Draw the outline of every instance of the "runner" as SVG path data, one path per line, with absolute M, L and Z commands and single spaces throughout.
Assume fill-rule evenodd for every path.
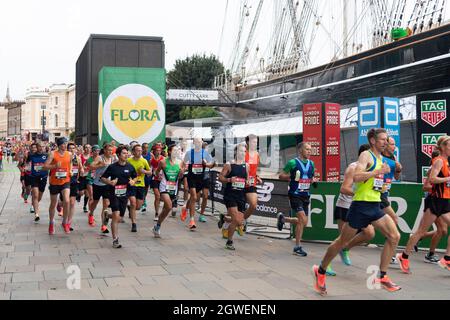
M 113 248 L 119 248 L 123 247 L 119 244 L 118 224 L 120 220 L 120 216 L 125 214 L 128 201 L 127 191 L 131 185 L 132 187 L 137 179 L 137 175 L 132 165 L 128 164 L 128 149 L 124 146 L 119 146 L 117 149 L 118 161 L 108 166 L 106 170 L 101 177 L 102 182 L 108 186 L 108 194 L 112 212 L 112 220 L 111 225 L 113 241 Z
M 158 176 L 153 175 L 151 183 L 151 187 L 153 190 L 155 198 L 154 202 L 155 214 L 154 221 L 158 221 L 159 216 L 160 200 L 160 194 L 159 189 L 160 181 Z M 156 171 L 158 167 L 160 162 L 164 160 L 164 158 L 161 154 L 162 150 L 161 146 L 157 144 L 153 146 L 153 155 L 151 161 L 151 168 L 154 173 Z
M 70 211 L 68 217 L 68 223 L 70 227 L 72 225 L 73 217 L 75 213 L 75 205 L 76 199 L 79 193 L 79 179 L 84 171 L 82 165 L 81 160 L 77 153 L 76 145 L 71 142 L 68 145 L 68 151 L 72 154 L 71 159 L 71 169 L 70 192 Z M 69 231 L 74 231 L 71 227 Z
M 431 240 L 429 252 L 425 256 L 424 260 L 426 263 L 437 264 L 440 260 L 439 256 L 435 254 L 438 245 L 442 237 L 446 237 L 448 234 L 448 228 L 447 224 L 443 221 L 441 217 L 438 217 L 435 222 L 437 229 L 436 231 L 431 231 L 426 233 L 419 241 L 419 242 L 424 239 L 429 237 L 433 238 Z M 431 194 L 433 186 L 429 181 L 430 169 L 427 173 L 427 177 L 425 180 L 423 189 L 426 193 L 425 199 Z M 441 153 L 436 149 L 432 154 L 432 159 L 438 157 Z M 418 243 L 414 247 L 415 252 L 418 252 Z
M 47 161 L 48 155 L 44 153 L 41 144 L 37 143 L 33 143 L 31 146 L 32 153 L 30 154 L 31 166 L 32 205 L 34 209 L 35 217 L 35 222 L 38 222 L 40 219 L 40 211 L 39 204 L 41 200 L 47 184 L 48 171 L 43 169 L 44 164 Z
M 91 165 L 95 162 L 96 163 L 101 160 L 99 155 L 100 151 L 100 147 L 97 145 L 92 146 L 92 153 L 90 157 L 86 161 L 84 167 L 84 172 L 88 173 L 86 177 L 86 188 L 88 192 L 88 198 L 89 200 L 88 205 L 90 209 L 93 202 L 93 186 L 95 177 L 96 169 Z M 94 227 L 95 223 L 94 215 L 93 211 L 88 210 L 88 224 Z
M 438 139 L 437 145 L 440 155 L 432 160 L 432 166 L 429 172 L 429 182 L 433 185 L 431 194 L 425 200 L 425 211 L 418 229 L 410 238 L 405 250 L 401 253 L 397 254 L 397 259 L 403 272 L 409 274 L 411 273 L 410 266 L 409 257 L 415 244 L 425 235 L 431 226 L 439 216 L 447 225 L 447 229 L 450 224 L 450 168 L 448 159 L 450 156 L 450 136 L 444 136 Z M 440 267 L 450 271 L 450 237 L 448 237 L 448 242 L 446 254 L 438 263 Z
M 307 254 L 300 244 L 302 237 L 304 228 L 307 224 L 308 220 L 310 199 L 310 189 L 311 185 L 314 181 L 315 167 L 314 162 L 310 160 L 311 152 L 312 149 L 310 144 L 306 143 L 300 143 L 297 148 L 298 157 L 289 161 L 286 165 L 283 171 L 279 176 L 279 180 L 285 180 L 290 181 L 289 186 L 289 192 L 288 192 L 291 210 L 291 215 L 295 214 L 297 216 L 288 218 L 281 213 L 278 214 L 277 221 L 278 230 L 282 231 L 285 223 L 296 224 L 296 245 L 292 253 L 306 258 Z
M 128 159 L 128 163 L 133 166 L 138 176 L 135 184 L 129 187 L 128 195 L 130 202 L 130 215 L 132 222 L 132 227 L 131 232 L 137 232 L 136 217 L 136 210 L 140 210 L 145 198 L 145 176 L 148 176 L 152 174 L 152 172 L 148 163 L 147 160 L 142 157 L 142 148 L 140 144 L 135 144 L 132 150 L 133 157 Z
M 99 156 L 90 166 L 91 169 L 95 169 L 95 176 L 93 184 L 93 200 L 90 204 L 89 210 L 90 214 L 89 225 L 94 228 L 95 224 L 94 213 L 100 199 L 102 197 L 102 204 L 101 219 L 102 223 L 101 232 L 105 234 L 109 233 L 109 230 L 107 229 L 108 217 L 109 198 L 108 193 L 109 189 L 106 184 L 101 181 L 101 178 L 107 167 L 113 163 L 117 162 L 117 156 L 112 154 L 112 146 L 106 142 L 103 149 L 103 155 Z
M 245 197 L 245 187 L 248 183 L 249 173 L 249 165 L 245 162 L 246 150 L 246 144 L 243 143 L 236 146 L 235 151 L 234 161 L 230 163 L 225 164 L 219 177 L 219 181 L 225 184 L 224 200 L 227 210 L 227 216 L 231 217 L 231 221 L 228 228 L 228 237 L 225 248 L 229 250 L 235 250 L 233 242 L 233 237 L 235 230 L 244 225 Z M 221 214 L 221 220 L 223 224 L 224 218 Z
M 147 175 L 146 174 L 144 180 L 145 184 L 144 201 L 141 211 L 144 215 L 147 210 L 147 205 L 146 200 L 150 186 L 151 186 L 152 177 Z M 151 162 L 152 156 L 151 152 L 149 150 L 149 145 L 148 143 L 144 143 L 143 145 L 142 143 L 142 156 L 147 162 L 149 166 L 151 166 Z
M 354 181 L 353 179 L 357 161 L 349 165 L 344 174 L 344 178 L 336 204 L 334 212 L 334 218 L 337 222 L 340 235 L 345 226 L 348 225 L 348 220 L 347 215 L 353 199 L 355 189 L 354 188 Z M 344 264 L 348 266 L 352 265 L 349 253 L 350 249 L 362 243 L 366 243 L 373 239 L 375 235 L 375 231 L 372 225 L 370 225 L 359 231 L 355 237 L 339 253 Z M 359 147 L 358 157 L 362 153 L 370 149 L 370 145 L 366 144 Z M 327 275 L 336 275 L 329 266 L 327 270 Z
M 29 157 L 31 153 L 27 153 L 24 157 L 21 162 L 18 163 L 19 170 L 21 170 L 22 194 L 23 200 L 24 198 L 24 203 L 27 204 L 28 202 L 28 197 L 30 196 L 31 192 L 31 161 Z M 34 210 L 31 206 L 30 211 L 30 213 L 34 213 Z
M 160 162 L 155 173 L 156 176 L 160 176 L 160 190 L 161 198 L 164 203 L 163 211 L 159 217 L 157 222 L 153 229 L 154 236 L 160 239 L 160 229 L 163 222 L 176 205 L 176 199 L 178 192 L 178 181 L 184 176 L 183 171 L 184 169 L 180 166 L 179 155 L 179 147 L 173 145 L 168 148 L 168 158 Z
M 3 149 L 1 145 L 0 147 L 0 171 L 4 170 L 3 169 Z
M 201 190 L 205 191 L 209 186 L 205 184 L 204 176 L 206 168 L 212 169 L 215 164 L 210 154 L 206 151 L 202 149 L 203 142 L 201 138 L 194 138 L 194 149 L 192 149 L 186 153 L 183 166 L 188 168 L 188 185 L 190 196 L 187 206 L 190 216 L 189 229 L 192 230 L 196 229 L 195 219 L 194 221 L 195 213 L 195 208 L 198 197 Z M 187 217 L 187 210 L 182 210 L 181 216 L 181 220 L 185 221 Z M 203 218 L 201 221 L 204 222 Z
M 183 178 L 181 182 L 183 185 L 183 200 L 182 212 L 186 212 L 187 205 L 189 198 L 189 188 L 187 180 L 188 172 L 189 171 L 185 169 Z M 180 145 L 180 160 L 183 161 L 185 157 L 187 150 L 188 143 L 187 140 L 183 140 Z
M 43 167 L 44 170 L 50 170 L 50 184 L 49 188 L 50 192 L 49 223 L 49 234 L 51 235 L 55 234 L 54 221 L 55 212 L 58 194 L 61 194 L 63 201 L 63 217 L 62 226 L 66 234 L 70 234 L 70 224 L 68 223 L 68 219 L 70 202 L 69 198 L 70 194 L 70 182 L 71 164 L 72 154 L 67 151 L 67 139 L 63 137 L 56 139 L 58 149 L 50 154 Z
M 89 212 L 87 208 L 87 206 L 89 202 L 89 195 L 88 186 L 87 188 L 88 182 L 87 177 L 89 173 L 88 171 L 83 170 L 80 177 L 79 178 L 79 192 L 80 196 L 84 195 L 83 210 L 84 214 Z M 90 158 L 91 154 L 91 146 L 87 143 L 83 148 L 83 153 L 80 154 L 80 158 L 82 166 L 84 167 L 88 159 Z
M 394 222 L 390 216 L 384 214 L 380 207 L 381 199 L 381 194 L 384 183 L 384 174 L 389 173 L 390 169 L 388 165 L 382 162 L 382 158 L 381 154 L 386 147 L 387 143 L 387 134 L 385 129 L 372 129 L 368 131 L 367 136 L 371 149 L 362 153 L 359 157 L 355 170 L 353 179 L 356 184 L 353 200 L 347 215 L 348 223 L 343 229 L 341 235 L 329 246 L 325 256 L 319 266 L 315 265 L 312 267 L 314 282 L 314 289 L 322 295 L 326 295 L 326 269 L 331 262 L 336 256 L 355 236 L 359 229 L 367 228 L 371 224 L 380 231 L 387 238 L 381 255 L 380 268 L 379 274 L 374 282 L 381 285 L 385 289 L 391 292 L 397 291 L 402 288 L 392 282 L 387 275 L 387 271 L 392 257 L 394 253 L 400 237 L 399 233 Z
M 204 215 L 206 208 L 209 195 L 209 190 L 211 185 L 210 172 L 211 169 L 207 166 L 205 168 L 203 182 L 203 187 L 201 191 L 201 204 L 200 209 L 199 222 L 203 223 L 207 222 L 205 215 Z M 209 145 L 205 142 L 203 142 L 202 147 L 203 152 L 207 152 L 206 147 Z M 198 193 L 197 196 L 198 201 L 200 202 L 200 193 Z M 215 162 L 213 159 L 213 161 L 215 167 Z

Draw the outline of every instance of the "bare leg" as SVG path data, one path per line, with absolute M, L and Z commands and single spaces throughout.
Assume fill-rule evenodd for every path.
M 246 196 L 247 203 L 249 204 L 249 208 L 245 211 L 244 215 L 244 219 L 246 220 L 255 212 L 257 205 L 257 193 L 247 193 Z
M 57 202 L 58 200 L 58 196 L 57 194 L 55 195 L 51 195 L 50 198 L 49 215 L 49 219 L 52 224 L 54 221 L 55 214 Z
M 130 214 L 132 223 L 136 223 L 136 197 L 129 197 L 130 205 Z
M 345 248 L 346 244 L 350 242 L 352 238 L 357 234 L 357 230 L 352 228 L 346 223 L 343 228 L 340 236 L 329 246 L 325 255 L 321 263 L 321 267 L 325 270 L 327 269 L 329 265 L 332 261 L 338 254 L 341 250 Z
M 375 236 L 375 231 L 373 227 L 374 226 L 369 225 L 368 227 L 363 229 L 362 232 L 358 233 L 350 242 L 346 247 L 346 249 L 350 250 L 352 248 L 364 243 L 370 242 Z
M 448 234 L 448 227 L 446 223 L 440 218 L 438 218 L 435 222 L 437 226 L 437 230 L 435 231 L 431 241 L 430 248 L 430 252 L 432 253 L 436 252 L 436 249 L 442 237 L 446 237 Z
M 429 209 L 427 209 L 424 214 L 420 223 L 420 225 L 418 229 L 410 238 L 404 251 L 405 255 L 410 255 L 412 251 L 415 244 L 417 244 L 420 239 L 426 234 L 428 230 L 437 218 L 435 215 L 433 215 Z
M 381 255 L 380 270 L 382 272 L 387 272 L 391 260 L 395 253 L 398 243 L 400 239 L 400 235 L 398 231 L 395 223 L 389 215 L 385 215 L 384 217 L 372 223 L 386 238 L 386 242 Z

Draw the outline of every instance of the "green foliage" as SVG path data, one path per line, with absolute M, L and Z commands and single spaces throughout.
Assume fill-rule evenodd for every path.
M 210 107 L 183 107 L 180 113 L 180 120 L 197 119 L 208 118 L 220 116 L 220 115 L 214 108 Z
M 69 140 L 71 141 L 75 141 L 76 135 L 75 131 L 74 131 L 70 133 L 69 136 Z

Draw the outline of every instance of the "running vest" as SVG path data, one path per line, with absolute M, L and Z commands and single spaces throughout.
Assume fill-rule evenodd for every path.
M 225 189 L 225 196 L 236 196 L 240 197 L 244 196 L 244 191 L 246 183 L 247 178 L 247 174 L 246 163 L 242 164 L 231 164 L 231 170 L 225 178 L 231 178 L 235 177 L 236 179 L 235 183 L 227 182 Z
M 64 155 L 61 156 L 58 151 L 53 151 L 53 159 L 52 164 L 61 163 L 60 168 L 55 168 L 50 171 L 50 185 L 63 185 L 70 182 L 70 173 L 71 161 L 70 156 L 68 151 L 64 151 Z
M 96 170 L 94 169 L 89 168 L 86 176 L 88 181 L 93 181 L 95 177 L 95 174 Z M 94 161 L 94 160 L 91 156 L 90 158 L 86 160 L 87 166 L 85 167 L 89 167 Z
M 114 163 L 116 162 L 114 157 L 111 158 L 111 163 L 110 162 L 107 166 L 99 168 L 96 169 L 95 172 L 94 184 L 98 186 L 106 186 L 106 184 L 102 182 L 101 183 L 101 178 L 107 169 L 109 165 Z M 105 157 L 103 156 L 101 156 L 101 160 L 105 162 L 106 162 Z
M 386 193 L 389 193 L 392 183 L 394 179 L 396 167 L 396 162 L 390 158 L 383 156 L 383 163 L 385 163 L 389 166 L 391 171 L 388 173 L 384 175 L 384 180 L 386 187 Z
M 31 165 L 31 175 L 34 177 L 45 177 L 48 175 L 48 171 L 43 169 L 43 166 L 46 161 L 48 157 L 47 154 L 40 154 L 37 153 L 30 155 Z
M 201 178 L 203 179 L 205 171 L 205 166 L 203 165 L 204 155 L 205 152 L 204 149 L 201 149 L 201 163 L 197 164 L 194 164 L 195 156 L 194 158 L 195 149 L 191 149 L 190 152 L 190 162 L 188 168 L 188 175 L 197 179 L 197 178 Z
M 78 179 L 80 169 L 78 165 L 77 155 L 73 155 L 72 162 L 71 179 L 71 184 L 76 184 Z
M 257 172 L 260 160 L 259 153 L 255 151 L 255 156 L 251 157 L 250 159 L 250 154 L 247 150 L 245 157 L 245 161 L 249 166 L 249 186 L 255 186 L 256 188 L 257 182 Z
M 152 157 L 150 163 L 151 161 L 151 165 L 153 172 L 157 172 L 156 171 L 159 165 L 159 161 L 160 162 L 164 160 L 164 158 L 161 154 L 157 160 L 153 155 Z M 155 175 L 153 175 L 153 180 L 156 181 L 160 181 L 160 178 Z
M 353 197 L 340 193 L 338 197 L 338 199 L 336 203 L 336 207 L 347 209 L 349 209 L 353 200 Z
M 176 163 L 172 165 L 169 158 L 167 158 L 166 161 L 166 168 L 162 171 L 163 173 L 160 186 L 160 190 L 164 192 L 168 192 L 171 195 L 176 195 L 178 191 L 178 177 L 181 169 L 179 163 Z
M 313 181 L 314 173 L 314 169 L 311 160 L 307 160 L 306 164 L 297 158 L 295 158 L 296 166 L 290 173 L 289 193 L 290 195 L 305 196 L 309 196 L 310 187 Z
M 373 177 L 364 182 L 360 182 L 356 184 L 355 194 L 352 201 L 377 202 L 381 202 L 381 191 L 383 187 L 384 181 L 384 177 L 382 174 L 381 176 Z M 381 158 L 377 158 L 369 149 L 369 153 L 372 155 L 373 165 L 366 172 L 371 172 L 376 170 L 381 169 L 383 162 Z
M 444 182 L 446 183 L 437 184 L 433 184 L 432 187 L 432 196 L 436 198 L 449 199 L 450 199 L 450 182 Z M 438 159 L 442 160 L 443 164 L 443 166 L 438 176 L 440 178 L 450 177 L 450 171 L 448 158 L 442 157 L 443 156 L 438 156 L 432 160 L 432 166 Z

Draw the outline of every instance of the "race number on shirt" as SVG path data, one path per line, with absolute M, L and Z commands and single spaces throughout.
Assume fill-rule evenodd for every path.
M 235 189 L 241 190 L 244 189 L 245 185 L 245 180 L 244 178 L 240 178 L 236 177 L 235 179 L 236 181 L 232 183 L 232 187 Z
M 384 183 L 383 175 L 379 175 L 374 178 L 373 189 L 373 190 L 381 192 L 383 187 Z
M 312 179 L 300 179 L 299 182 L 298 186 L 298 190 L 305 191 L 306 191 L 310 190 L 311 180 Z
M 67 172 L 63 169 L 58 169 L 55 174 L 55 177 L 58 179 L 63 179 L 67 177 Z
M 167 191 L 173 192 L 176 191 L 177 183 L 178 182 L 171 181 L 167 181 L 167 185 L 166 187 Z
M 118 197 L 122 197 L 126 195 L 127 191 L 127 185 L 116 185 L 115 188 L 115 195 Z
M 193 174 L 202 174 L 203 172 L 203 165 L 201 164 L 193 164 L 192 166 L 192 170 Z

